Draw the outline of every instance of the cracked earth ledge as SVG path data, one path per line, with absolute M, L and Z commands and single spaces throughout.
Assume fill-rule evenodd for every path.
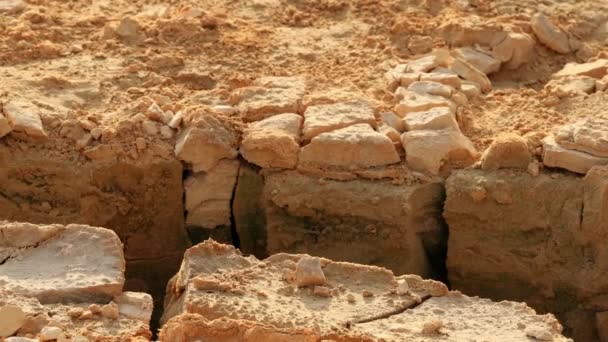
M 0 276 L 0 340 L 18 341 L 387 341 L 478 340 L 521 341 L 608 341 L 607 223 L 608 219 L 608 52 L 607 5 L 600 1 L 430 1 L 413 4 L 389 0 L 376 1 L 264 1 L 160 4 L 97 1 L 92 4 L 38 0 L 0 0 L 0 220 Z

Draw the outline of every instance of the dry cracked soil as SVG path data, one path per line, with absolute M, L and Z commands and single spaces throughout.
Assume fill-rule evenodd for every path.
M 608 37 L 608 2 L 595 0 L 0 0 L 0 341 L 184 341 L 608 341 Z

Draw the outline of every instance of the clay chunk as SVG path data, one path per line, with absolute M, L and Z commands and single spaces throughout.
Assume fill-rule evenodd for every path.
M 296 77 L 265 77 L 257 80 L 252 86 L 238 89 L 232 94 L 232 103 L 238 103 L 237 107 L 244 122 L 249 122 L 258 121 L 277 114 L 286 113 L 299 113 L 302 99 L 306 92 L 306 83 L 302 78 Z
M 296 265 L 295 276 L 295 280 L 296 284 L 300 287 L 320 285 L 325 285 L 326 279 L 321 266 L 320 260 L 317 258 L 301 258 Z
M 31 109 L 24 105 L 15 101 L 11 101 L 4 105 L 4 112 L 11 126 L 13 131 L 23 133 L 31 137 L 41 139 L 47 139 L 48 136 L 44 129 L 40 116 Z
M 485 170 L 494 170 L 502 168 L 513 168 L 526 169 L 531 159 L 531 154 L 525 141 L 521 136 L 514 134 L 506 134 L 496 138 L 484 153 L 481 158 L 481 167 Z
M 236 142 L 236 138 L 234 134 L 230 132 L 220 125 L 210 121 L 209 125 L 202 127 L 189 127 L 183 130 L 177 138 L 175 149 L 175 154 L 178 159 L 190 163 L 195 172 L 211 170 L 222 158 L 234 158 L 238 155 L 235 148 Z
M 408 165 L 415 170 L 428 172 L 435 175 L 439 174 L 445 166 L 452 168 L 459 168 L 471 165 L 477 157 L 477 153 L 471 141 L 458 131 L 453 129 L 445 129 L 443 130 L 420 130 L 407 132 L 402 135 L 402 143 L 406 151 L 406 158 Z
M 540 13 L 536 13 L 531 20 L 531 26 L 533 31 L 540 41 L 542 43 L 551 49 L 562 54 L 570 53 L 572 50 L 570 46 L 568 36 L 560 29 L 556 26 L 544 15 Z
M 374 111 L 370 104 L 365 101 L 351 101 L 332 104 L 311 106 L 307 108 L 304 114 L 303 135 L 303 139 L 307 141 L 322 133 L 328 132 L 343 128 L 357 124 L 366 123 L 374 127 L 375 121 Z
M 566 148 L 588 153 L 598 157 L 608 157 L 608 119 L 595 118 L 588 118 L 570 125 L 566 125 L 560 128 L 555 135 L 555 139 L 557 143 Z
M 230 225 L 230 204 L 237 177 L 240 164 L 238 160 L 223 159 L 213 169 L 205 173 L 197 173 L 187 178 L 184 183 L 185 201 L 185 208 L 188 213 L 186 218 L 187 224 L 207 228 L 214 228 L 220 225 Z
M 263 168 L 295 168 L 300 147 L 299 143 L 302 120 L 300 115 L 288 113 L 273 116 L 257 122 L 249 124 L 244 133 L 242 144 L 241 142 L 240 152 L 246 160 Z
M 321 134 L 312 139 L 310 143 L 301 149 L 299 157 L 299 163 L 308 166 L 323 168 L 339 167 L 348 169 L 353 168 L 365 168 L 396 163 L 400 161 L 399 156 L 391 140 L 385 135 L 375 131 L 367 124 L 357 124 L 352 126 Z
M 3 289 L 13 291 L 14 293 L 36 298 L 43 303 L 51 303 L 71 301 L 108 301 L 121 293 L 124 282 L 125 263 L 122 245 L 117 235 L 112 230 L 82 225 L 37 225 L 26 223 L 0 222 L 0 260 L 5 260 L 0 266 L 0 280 Z
M 599 165 L 608 165 L 608 158 L 599 157 L 583 152 L 565 148 L 556 142 L 555 137 L 549 136 L 543 139 L 543 162 L 546 166 L 562 168 L 576 173 L 585 174 L 593 167 Z

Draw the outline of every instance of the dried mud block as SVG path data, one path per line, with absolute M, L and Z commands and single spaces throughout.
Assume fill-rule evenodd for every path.
M 357 124 L 348 127 L 321 134 L 313 138 L 310 143 L 302 148 L 299 155 L 299 165 L 310 167 L 322 168 L 330 168 L 334 167 L 350 169 L 355 168 L 365 168 L 396 163 L 400 161 L 399 156 L 390 139 L 381 133 L 375 131 L 367 124 Z
M 242 119 L 246 122 L 258 121 L 271 116 L 282 113 L 301 113 L 300 110 L 302 99 L 306 92 L 306 83 L 303 78 L 295 77 L 266 77 L 256 80 L 253 86 L 236 89 L 231 96 L 231 102 L 236 103 Z
M 14 132 L 18 133 L 22 133 L 33 138 L 45 140 L 49 138 L 44 129 L 42 122 L 39 115 L 26 105 L 15 101 L 12 101 L 5 104 L 3 108 L 4 113 L 9 122 L 9 124 Z
M 436 107 L 446 107 L 455 109 L 455 103 L 446 98 L 441 96 L 431 95 L 424 93 L 419 93 L 408 90 L 404 88 L 398 88 L 395 95 L 402 97 L 400 101 L 394 108 L 395 113 L 404 118 L 408 113 L 415 112 L 426 111 Z
M 596 80 L 587 76 L 564 76 L 550 81 L 545 85 L 544 89 L 556 95 L 561 98 L 572 96 L 585 96 L 594 92 L 596 87 Z
M 464 79 L 470 81 L 474 82 L 480 85 L 480 88 L 483 93 L 489 92 L 492 88 L 491 82 L 485 74 L 467 62 L 458 58 L 455 58 L 449 68 L 455 72 Z
M 572 124 L 563 126 L 556 132 L 555 139 L 557 143 L 566 148 L 588 153 L 594 156 L 601 157 L 608 157 L 608 119 L 594 118 L 588 118 Z
M 107 304 L 100 304 L 91 302 L 42 304 L 35 298 L 25 296 L 7 291 L 0 290 L 0 318 L 2 318 L 2 311 L 12 307 L 13 313 L 20 312 L 23 319 L 18 322 L 20 327 L 11 334 L 5 336 L 2 331 L 6 327 L 7 319 L 0 319 L 0 338 L 13 335 L 3 340 L 16 342 L 29 341 L 37 342 L 42 341 L 134 341 L 142 342 L 151 340 L 152 336 L 149 325 L 149 320 L 142 320 L 134 319 L 117 311 L 117 304 L 112 301 Z M 12 315 L 12 320 L 18 317 Z
M 418 81 L 410 84 L 407 89 L 410 91 L 421 94 L 426 94 L 430 95 L 441 96 L 449 99 L 451 97 L 454 90 L 452 87 L 440 83 L 428 81 Z
M 547 136 L 543 141 L 543 162 L 546 166 L 562 168 L 577 173 L 585 174 L 594 166 L 608 164 L 608 158 L 597 157 L 587 153 L 565 148 L 556 142 L 554 136 Z
M 492 55 L 491 57 L 491 52 L 485 53 L 481 51 L 471 48 L 466 47 L 464 48 L 459 48 L 452 51 L 452 54 L 457 58 L 461 59 L 465 61 L 486 75 L 497 71 L 500 69 L 501 61 L 496 59 Z
M 607 74 L 608 70 L 608 59 L 598 59 L 598 60 L 591 62 L 579 64 L 580 63 L 567 63 L 561 70 L 554 74 L 555 77 L 576 76 L 586 76 L 591 77 L 597 79 L 601 79 Z
M 286 251 L 293 253 L 307 253 L 331 258 L 336 260 L 365 263 L 371 263 L 389 268 L 398 273 L 413 273 L 429 276 L 435 274 L 434 258 L 441 253 L 444 234 L 441 216 L 442 187 L 438 183 L 426 181 L 408 186 L 375 181 L 359 180 L 344 181 L 324 180 L 290 171 L 266 175 L 264 191 L 264 208 L 267 227 L 267 249 L 269 254 Z
M 508 32 L 503 40 L 496 45 L 493 45 L 492 54 L 494 57 L 503 62 L 503 67 L 512 70 L 520 67 L 531 60 L 534 54 L 535 41 L 530 35 L 523 33 Z
M 375 121 L 374 110 L 367 101 L 354 101 L 323 105 L 309 106 L 304 113 L 303 136 L 304 141 L 308 141 L 320 134 L 347 127 L 352 125 L 366 123 L 375 128 Z
M 405 127 L 407 131 L 424 130 L 430 130 L 453 129 L 458 131 L 459 127 L 453 112 L 449 107 L 436 107 L 427 111 L 419 112 L 412 112 L 407 114 L 403 120 Z
M 406 159 L 408 166 L 415 170 L 428 172 L 434 175 L 438 174 L 454 168 L 462 168 L 470 165 L 474 163 L 477 157 L 477 152 L 470 140 L 457 130 L 451 129 L 444 129 L 442 130 L 420 130 L 407 132 L 402 135 L 402 143 L 406 152 Z
M 232 211 L 237 232 L 240 242 L 240 250 L 247 254 L 252 254 L 259 258 L 266 257 L 266 228 L 263 208 L 262 207 L 261 200 L 264 184 L 264 180 L 261 174 L 253 167 L 244 163 L 240 168 L 232 206 Z
M 187 210 L 186 223 L 189 225 L 211 229 L 221 225 L 230 226 L 230 218 L 231 214 L 230 205 L 234 188 L 236 183 L 240 162 L 237 160 L 227 160 L 222 160 L 212 169 L 208 172 L 195 174 L 187 178 L 184 183 L 185 199 L 185 209 Z
M 0 223 L 0 256 L 3 261 L 0 265 L 0 281 L 5 289 L 26 296 L 35 297 L 43 303 L 75 301 L 105 301 L 121 293 L 124 282 L 125 262 L 121 243 L 117 235 L 109 229 L 92 227 L 83 225 L 37 225 L 26 223 L 10 223 L 6 221 Z
M 423 302 L 413 310 L 408 310 L 386 318 L 362 324 L 360 328 L 367 332 L 377 340 L 388 341 L 424 341 L 441 340 L 447 336 L 454 341 L 476 340 L 517 341 L 535 340 L 546 341 L 572 341 L 562 335 L 562 326 L 553 315 L 539 315 L 524 303 L 502 301 L 498 302 L 476 297 L 468 297 L 456 292 L 451 292 L 448 296 L 433 297 Z M 472 322 L 481 322 L 485 323 L 470 324 Z M 486 321 L 489 316 L 493 318 Z
M 137 292 L 123 292 L 122 294 L 114 298 L 114 302 L 117 304 L 120 315 L 147 323 L 149 323 L 152 315 L 153 307 L 153 299 L 149 294 Z
M 191 341 L 200 339 L 252 341 L 296 341 L 309 342 L 325 340 L 344 341 L 399 341 L 441 339 L 448 335 L 464 340 L 480 336 L 490 339 L 497 336 L 506 340 L 522 340 L 533 338 L 542 340 L 569 341 L 561 335 L 562 327 L 552 315 L 538 315 L 525 304 L 509 302 L 498 303 L 485 299 L 467 297 L 457 292 L 450 292 L 444 284 L 412 275 L 396 276 L 384 268 L 334 261 L 322 258 L 317 260 L 316 268 L 322 271 L 326 279 L 324 286 L 298 288 L 296 281 L 297 265 L 311 257 L 304 255 L 276 254 L 262 261 L 250 257 L 246 258 L 233 248 L 209 240 L 188 250 L 180 271 L 172 280 L 168 288 L 169 299 L 160 336 L 161 341 Z
M 606 248 L 596 243 L 589 245 L 586 233 L 581 228 L 581 216 L 586 205 L 582 178 L 571 175 L 542 173 L 535 177 L 525 171 L 503 170 L 492 171 L 470 170 L 460 170 L 451 174 L 446 183 L 447 195 L 443 214 L 450 228 L 447 264 L 450 282 L 454 289 L 491 298 L 524 301 L 537 310 L 554 312 L 572 333 L 578 324 L 566 318 L 572 312 L 579 312 L 585 305 L 586 298 L 605 293 L 606 281 L 602 278 L 606 271 L 604 262 L 586 263 L 587 258 L 600 258 Z M 547 267 L 548 263 L 560 267 Z
M 546 16 L 541 13 L 537 13 L 532 18 L 530 24 L 534 33 L 540 41 L 542 43 L 551 49 L 559 53 L 564 54 L 572 52 L 573 50 L 570 45 L 568 35 L 560 29 L 549 20 Z
M 531 160 L 531 153 L 530 153 L 525 139 L 518 135 L 514 134 L 504 134 L 496 138 L 484 153 L 481 158 L 481 168 L 485 170 L 494 170 L 502 168 L 517 168 L 526 170 Z
M 451 87 L 455 89 L 460 89 L 462 81 L 457 74 L 453 73 L 449 69 L 434 71 L 439 69 L 435 69 L 430 73 L 421 74 L 419 81 L 426 82 L 434 82 L 443 84 Z
M 243 135 L 243 139 L 241 143 L 240 152 L 246 160 L 263 168 L 295 168 L 300 147 L 299 143 L 302 121 L 302 115 L 287 113 L 285 114 L 280 114 L 249 124 Z
M 204 171 L 208 171 L 215 167 L 219 161 L 224 158 L 234 158 L 237 156 L 236 145 L 236 136 L 222 125 L 215 120 L 209 120 L 207 125 L 200 127 L 189 127 L 185 129 L 178 135 L 175 147 L 175 154 L 177 158 L 191 164 L 194 172 Z

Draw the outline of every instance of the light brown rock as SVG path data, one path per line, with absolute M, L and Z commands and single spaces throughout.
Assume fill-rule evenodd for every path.
M 393 112 L 384 112 L 380 114 L 380 118 L 384 124 L 385 124 L 391 127 L 397 131 L 401 133 L 406 130 L 402 119 Z
M 450 128 L 459 131 L 459 127 L 453 111 L 448 107 L 438 107 L 425 111 L 408 113 L 403 120 L 405 127 L 407 131 L 424 130 L 438 130 Z
M 400 160 L 391 140 L 384 135 L 373 130 L 372 127 L 366 124 L 357 124 L 352 126 L 321 134 L 313 138 L 310 143 L 301 149 L 299 157 L 299 163 L 308 166 L 322 168 L 326 168 L 337 167 L 349 169 L 354 168 L 363 168 L 390 164 L 399 162 Z
M 42 122 L 39 115 L 25 104 L 14 101 L 10 101 L 4 105 L 4 113 L 13 131 L 23 133 L 34 138 L 43 139 L 47 139 L 48 136 L 44 129 Z
M 407 89 L 415 93 L 432 95 L 441 96 L 449 99 L 451 96 L 454 89 L 451 87 L 440 83 L 428 81 L 417 81 L 419 82 L 414 82 L 409 85 Z
M 480 51 L 469 47 L 455 49 L 452 53 L 455 57 L 463 60 L 482 72 L 486 75 L 497 71 L 500 69 L 501 61 L 496 59 L 490 55 L 490 52 L 486 53 Z
M 382 123 L 378 128 L 378 132 L 385 135 L 386 136 L 392 141 L 395 143 L 395 142 L 400 143 L 401 132 L 400 132 L 396 130 L 392 127 L 386 124 Z
M 465 94 L 468 99 L 477 97 L 481 95 L 481 91 L 480 87 L 477 83 L 471 82 L 467 83 L 463 83 L 461 86 L 461 91 Z
M 562 126 L 555 134 L 555 141 L 565 148 L 581 151 L 599 157 L 608 157 L 608 119 L 595 118 L 588 118 L 569 125 Z
M 530 35 L 523 33 L 508 32 L 508 33 L 502 41 L 493 47 L 492 54 L 495 58 L 503 62 L 502 66 L 508 69 L 516 69 L 520 67 L 531 60 L 534 54 L 535 41 Z
M 226 159 L 220 161 L 215 167 L 208 172 L 204 173 L 197 173 L 187 178 L 184 182 L 185 204 L 185 208 L 187 212 L 186 220 L 187 224 L 207 228 L 214 228 L 220 225 L 230 225 L 230 204 L 237 177 L 240 164 L 238 160 L 232 160 Z
M 316 258 L 302 258 L 297 262 L 295 270 L 295 282 L 298 287 L 312 286 L 319 285 L 325 285 L 326 281 L 326 278 L 321 267 L 320 259 Z
M 306 83 L 302 78 L 294 77 L 265 77 L 256 81 L 253 86 L 237 89 L 232 95 L 232 102 L 236 103 L 242 119 L 246 122 L 258 121 L 271 116 L 282 113 L 299 113 L 302 99 L 306 91 Z
M 485 74 L 470 64 L 465 61 L 458 58 L 455 58 L 451 64 L 450 68 L 460 76 L 465 79 L 476 83 L 480 85 L 481 91 L 485 93 L 489 92 L 492 88 L 492 84 Z
M 12 131 L 12 127 L 10 124 L 9 120 L 3 115 L 1 111 L 0 112 L 0 138 L 4 137 Z
M 587 76 L 565 76 L 549 81 L 545 86 L 545 90 L 552 93 L 561 98 L 572 96 L 584 96 L 595 92 L 596 80 Z
M 463 135 L 459 131 L 451 129 L 445 129 L 443 130 L 422 130 L 406 132 L 402 136 L 402 142 L 406 152 L 406 159 L 409 167 L 419 171 L 425 171 L 435 175 L 439 174 L 443 169 L 460 168 L 471 165 L 477 157 L 477 153 L 472 143 Z
M 460 89 L 462 80 L 459 78 L 457 74 L 448 72 L 449 69 L 446 69 L 446 71 L 433 71 L 430 73 L 425 73 L 421 75 L 419 80 L 422 81 L 435 82 L 443 84 L 451 87 L 455 89 Z
M 27 296 L 35 297 L 44 303 L 75 301 L 104 301 L 120 294 L 125 280 L 124 276 L 125 264 L 122 245 L 116 234 L 109 229 L 92 227 L 83 225 L 37 225 L 26 223 L 10 223 L 0 221 L 0 259 L 5 260 L 0 266 L 0 281 L 5 289 Z
M 309 106 L 304 113 L 303 135 L 303 139 L 307 141 L 322 133 L 328 132 L 343 128 L 357 124 L 366 123 L 375 128 L 375 121 L 374 110 L 367 101 L 352 101 L 325 105 Z
M 234 158 L 237 156 L 236 145 L 236 136 L 217 121 L 210 118 L 206 123 L 200 127 L 189 127 L 183 130 L 177 137 L 175 148 L 175 155 L 181 160 L 191 164 L 195 172 L 202 171 L 210 171 L 221 159 L 228 158 Z
M 531 154 L 526 143 L 525 139 L 518 135 L 514 134 L 505 134 L 497 137 L 485 151 L 481 158 L 481 168 L 485 170 L 495 170 L 501 168 L 517 168 L 526 170 L 531 159 Z
M 26 316 L 20 307 L 12 305 L 5 305 L 0 307 L 0 338 L 4 337 L 8 337 L 12 335 L 26 323 Z
M 114 301 L 118 306 L 119 311 L 122 316 L 138 320 L 143 322 L 149 325 L 153 309 L 153 301 L 151 296 L 147 293 L 133 292 L 123 292 L 122 294 L 114 298 Z
M 551 49 L 562 54 L 570 53 L 572 50 L 570 46 L 568 36 L 559 28 L 550 21 L 546 16 L 541 13 L 536 13 L 531 20 L 531 27 L 537 37 L 540 41 L 542 43 Z
M 399 88 L 396 93 L 398 95 L 402 98 L 398 104 L 394 108 L 395 113 L 404 118 L 408 113 L 415 112 L 426 111 L 436 107 L 446 107 L 454 109 L 455 105 L 452 101 L 441 96 L 422 94 L 407 90 L 403 88 Z
M 594 166 L 608 164 L 608 158 L 598 157 L 587 153 L 565 148 L 556 142 L 554 136 L 547 136 L 543 141 L 543 162 L 546 166 L 563 168 L 573 172 L 585 174 Z
M 598 59 L 598 60 L 591 62 L 581 64 L 572 62 L 565 65 L 561 70 L 554 74 L 555 77 L 576 76 L 586 76 L 591 77 L 596 79 L 600 79 L 604 77 L 607 73 L 608 69 L 608 59 Z
M 300 147 L 299 142 L 302 123 L 302 116 L 295 114 L 287 113 L 273 116 L 254 123 L 249 124 L 243 135 L 243 139 L 241 143 L 240 152 L 246 160 L 263 168 L 295 168 Z

